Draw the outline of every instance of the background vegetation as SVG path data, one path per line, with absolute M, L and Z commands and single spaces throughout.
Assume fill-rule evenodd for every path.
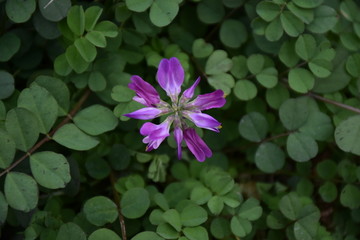
M 323 240 L 358 239 L 360 232 L 360 157 L 360 7 L 358 1 L 352 0 L 136 0 L 81 1 L 59 0 L 0 0 L 0 219 L 2 239 L 81 240 L 143 240 L 270 239 Z M 186 70 L 185 87 L 190 86 L 199 75 L 202 79 L 198 94 L 220 89 L 226 93 L 227 104 L 221 109 L 210 111 L 222 124 L 221 134 L 198 130 L 215 154 L 203 163 L 197 162 L 185 148 L 182 160 L 176 160 L 175 141 L 171 137 L 157 150 L 147 153 L 138 130 L 143 122 L 122 116 L 139 108 L 139 104 L 133 101 L 134 92 L 127 87 L 131 74 L 139 75 L 158 88 L 155 78 L 157 67 L 162 58 L 178 57 Z

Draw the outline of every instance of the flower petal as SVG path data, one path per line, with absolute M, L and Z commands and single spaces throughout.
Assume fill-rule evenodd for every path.
M 183 92 L 182 98 L 185 100 L 191 99 L 193 97 L 195 89 L 199 83 L 200 81 L 200 77 L 197 78 L 197 79 L 191 87 L 187 89 Z
M 219 122 L 214 118 L 207 114 L 202 113 L 198 113 L 189 111 L 184 111 L 184 115 L 189 118 L 192 122 L 194 122 L 197 127 L 208 129 L 213 131 L 218 132 L 221 127 L 221 123 Z
M 145 120 L 147 120 L 152 119 L 158 117 L 162 112 L 161 110 L 153 107 L 147 107 L 135 111 L 131 113 L 125 114 L 123 115 L 130 118 L 138 119 Z
M 177 144 L 178 150 L 178 159 L 181 159 L 182 155 L 182 152 L 181 143 L 183 139 L 183 132 L 181 128 L 179 127 L 175 127 L 174 130 L 174 137 Z
M 196 99 L 190 103 L 189 104 L 189 105 L 194 106 L 199 110 L 205 110 L 213 108 L 219 108 L 223 106 L 226 102 L 225 98 L 224 97 L 224 92 L 221 90 L 217 90 L 211 93 L 200 95 L 198 95 Z
M 168 96 L 174 101 L 176 100 L 181 90 L 181 86 L 184 80 L 184 70 L 180 62 L 177 58 L 174 57 L 169 59 L 162 59 L 159 65 L 159 67 L 157 73 L 157 79 L 161 87 L 166 91 Z
M 135 75 L 131 77 L 131 83 L 128 84 L 128 87 L 136 92 L 137 96 L 137 100 L 134 99 L 134 100 L 143 104 L 146 106 L 151 107 L 149 106 L 154 106 L 160 102 L 160 97 L 158 93 L 154 87 L 140 77 L 136 75 Z M 139 100 L 142 99 L 144 100 Z
M 184 139 L 190 151 L 191 151 L 198 161 L 203 162 L 207 157 L 211 157 L 212 156 L 212 152 L 208 146 L 205 143 L 197 134 L 195 130 L 191 128 L 188 128 L 184 130 Z
M 144 143 L 148 143 L 146 150 L 146 151 L 150 151 L 154 149 L 157 149 L 164 139 L 170 135 L 169 132 L 170 126 L 172 122 L 172 118 L 168 117 L 164 122 L 158 125 L 148 122 L 144 124 L 143 125 L 140 130 L 140 133 L 144 136 L 146 136 L 143 140 Z

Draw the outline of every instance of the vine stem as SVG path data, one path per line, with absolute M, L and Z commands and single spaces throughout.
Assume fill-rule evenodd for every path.
M 110 179 L 112 187 L 114 199 L 117 207 L 119 219 L 119 221 L 121 229 L 122 238 L 123 240 L 127 240 L 126 233 L 126 228 L 124 218 L 121 212 L 120 199 L 120 197 L 115 187 L 116 180 L 113 172 L 111 171 L 110 175 Z
M 78 112 L 83 104 L 87 99 L 91 93 L 90 89 L 86 89 L 85 93 L 84 93 L 80 99 L 64 120 L 60 122 L 54 129 L 38 142 L 28 151 L 21 157 L 0 173 L 0 177 L 1 177 L 7 173 L 8 173 L 15 167 L 24 160 L 28 157 L 45 143 L 51 140 L 56 131 L 66 124 L 71 121 L 73 116 Z
M 324 102 L 327 103 L 331 104 L 344 109 L 354 112 L 358 114 L 360 114 L 360 109 L 358 108 L 353 107 L 349 105 L 344 104 L 339 102 L 334 101 L 330 99 L 325 98 L 319 95 L 309 92 L 307 95 L 314 98 Z

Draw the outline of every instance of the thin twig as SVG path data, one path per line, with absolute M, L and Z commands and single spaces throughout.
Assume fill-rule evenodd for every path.
M 9 172 L 20 163 L 28 157 L 45 143 L 51 140 L 52 140 L 52 136 L 56 133 L 56 131 L 62 127 L 62 126 L 71 121 L 72 118 L 79 110 L 90 94 L 92 92 L 88 89 L 87 89 L 81 98 L 74 107 L 64 120 L 57 125 L 53 130 L 38 142 L 27 152 L 21 157 L 3 171 L 0 174 L 0 178 L 4 175 Z
M 116 180 L 113 172 L 111 170 L 110 175 L 110 179 L 112 187 L 114 199 L 117 206 L 118 213 L 120 226 L 121 228 L 122 238 L 123 240 L 127 240 L 126 233 L 126 228 L 124 218 L 121 212 L 120 199 L 120 198 L 119 194 L 115 188 L 115 186 Z
M 333 100 L 325 98 L 319 95 L 309 92 L 307 95 L 314 98 L 324 102 L 327 103 L 331 104 L 344 109 L 354 112 L 358 114 L 360 114 L 360 109 L 358 108 L 352 107 L 352 106 L 337 102 Z

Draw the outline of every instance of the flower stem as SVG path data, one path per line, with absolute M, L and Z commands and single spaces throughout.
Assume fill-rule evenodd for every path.
M 127 240 L 126 233 L 126 228 L 124 218 L 122 214 L 121 213 L 120 198 L 119 194 L 115 188 L 115 185 L 116 181 L 115 176 L 113 171 L 111 171 L 110 176 L 111 185 L 112 185 L 113 194 L 116 206 L 117 206 L 118 213 L 120 226 L 121 228 L 122 239 L 125 240 Z

